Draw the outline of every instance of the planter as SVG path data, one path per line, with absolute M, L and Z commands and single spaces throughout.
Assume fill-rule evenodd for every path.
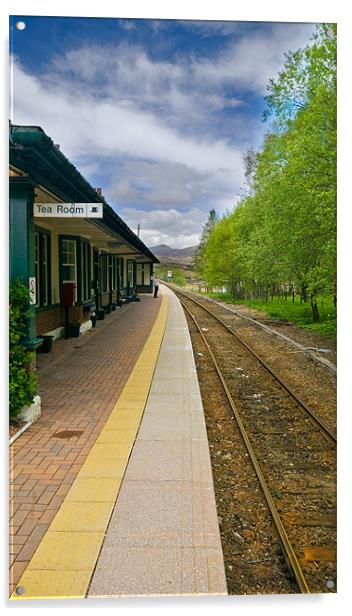
M 67 332 L 68 337 L 78 337 L 80 334 L 80 328 L 81 324 L 79 323 L 72 323 L 68 325 Z
M 43 340 L 43 342 L 39 348 L 38 346 L 37 352 L 40 353 L 47 353 L 51 352 L 52 348 L 52 345 L 55 337 L 53 336 L 42 336 Z
M 29 422 L 33 423 L 38 420 L 41 415 L 41 397 L 38 395 L 36 395 L 31 406 L 25 407 L 16 417 L 17 420 L 22 421 Z
M 105 306 L 104 307 L 104 311 L 108 314 L 112 313 L 111 312 L 111 305 L 109 304 Z
M 105 316 L 105 311 L 103 310 L 98 310 L 97 313 L 97 319 L 100 320 L 104 320 Z
M 41 345 L 43 340 L 43 337 L 36 337 L 34 338 L 21 340 L 21 343 L 24 347 L 30 351 L 34 351 L 38 349 Z

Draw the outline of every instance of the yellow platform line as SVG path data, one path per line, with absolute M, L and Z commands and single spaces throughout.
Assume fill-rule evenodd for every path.
M 63 502 L 17 585 L 10 599 L 85 598 L 99 554 L 141 420 L 147 399 L 166 325 L 168 306 L 167 296 L 161 292 L 161 305 L 155 323 L 120 396 L 103 428 Z

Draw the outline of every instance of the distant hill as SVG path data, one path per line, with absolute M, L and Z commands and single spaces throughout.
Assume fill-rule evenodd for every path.
M 151 252 L 157 256 L 166 257 L 193 257 L 197 249 L 198 245 L 187 247 L 182 249 L 178 249 L 172 248 L 165 244 L 161 244 L 150 248 Z

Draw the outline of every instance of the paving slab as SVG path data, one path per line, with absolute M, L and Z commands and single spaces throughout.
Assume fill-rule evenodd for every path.
M 188 328 L 180 303 L 172 292 L 163 288 L 168 297 L 168 317 L 164 336 L 143 416 L 90 585 L 87 597 L 210 595 L 226 595 L 227 591 L 223 557 L 218 524 L 211 467 L 204 415 Z
M 125 443 L 131 445 L 137 432 L 141 413 L 141 400 L 128 400 L 116 410 L 116 404 L 146 344 L 159 314 L 161 299 L 154 299 L 149 295 L 143 295 L 140 303 L 127 304 L 97 323 L 97 328 L 75 339 L 59 339 L 53 346 L 52 353 L 37 356 L 40 392 L 42 399 L 42 417 L 18 438 L 10 448 L 10 567 L 9 578 L 11 594 L 33 557 L 65 499 L 82 501 L 115 502 L 123 474 L 124 466 L 101 459 L 100 470 L 95 463 L 91 471 L 85 465 L 83 474 L 73 491 L 69 492 L 96 442 L 119 446 L 120 458 Z M 61 576 L 57 586 L 52 575 L 52 589 L 47 585 L 47 578 L 40 595 L 40 577 L 33 573 L 33 585 L 29 585 L 29 575 L 25 577 L 26 585 L 35 596 L 53 596 L 56 591 L 61 595 L 66 588 L 71 597 L 72 585 L 66 576 Z M 99 455 L 105 458 L 113 453 L 107 449 L 103 455 L 99 446 Z M 82 592 L 83 577 L 78 575 L 80 582 L 80 597 Z M 146 373 L 150 368 L 148 361 L 144 363 Z M 155 349 L 150 351 L 150 358 L 155 357 Z
M 103 392 L 98 387 L 90 394 L 90 382 L 78 398 L 82 406 L 73 405 L 79 417 L 72 425 L 83 427 L 72 435 L 72 443 L 56 441 L 48 451 L 48 440 L 64 429 L 59 414 L 34 434 L 31 450 L 19 451 L 18 466 L 13 468 L 14 490 L 17 486 L 16 505 L 13 510 L 12 584 L 17 577 L 20 596 L 15 591 L 10 599 L 25 599 L 179 595 L 226 595 L 227 591 L 204 416 L 187 324 L 178 300 L 170 291 L 164 290 L 155 302 L 157 317 L 150 333 L 128 376 L 131 360 L 126 358 L 125 382 L 108 373 Z M 92 396 L 102 402 L 94 407 L 97 412 L 104 408 L 101 418 L 91 416 L 89 400 Z M 59 369 L 63 356 L 58 353 L 54 369 Z M 74 393 L 66 390 L 63 397 L 70 401 Z M 24 543 L 19 541 L 26 533 L 31 538 Z M 26 467 L 32 468 L 30 480 L 26 475 Z M 79 377 L 75 361 L 72 370 Z M 55 389 L 55 374 L 50 385 Z M 116 386 L 121 394 L 115 398 Z

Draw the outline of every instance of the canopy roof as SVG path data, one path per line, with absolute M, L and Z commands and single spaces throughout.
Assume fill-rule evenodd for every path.
M 42 128 L 37 126 L 28 126 L 10 125 L 10 149 L 9 160 L 10 164 L 29 175 L 40 185 L 66 202 L 71 203 L 103 203 L 103 219 L 94 219 L 94 224 L 123 238 L 139 252 L 143 253 L 155 263 L 159 263 L 158 259 L 112 208 L 106 201 L 104 197 L 98 193 L 80 173 L 77 169 L 64 155 Z

